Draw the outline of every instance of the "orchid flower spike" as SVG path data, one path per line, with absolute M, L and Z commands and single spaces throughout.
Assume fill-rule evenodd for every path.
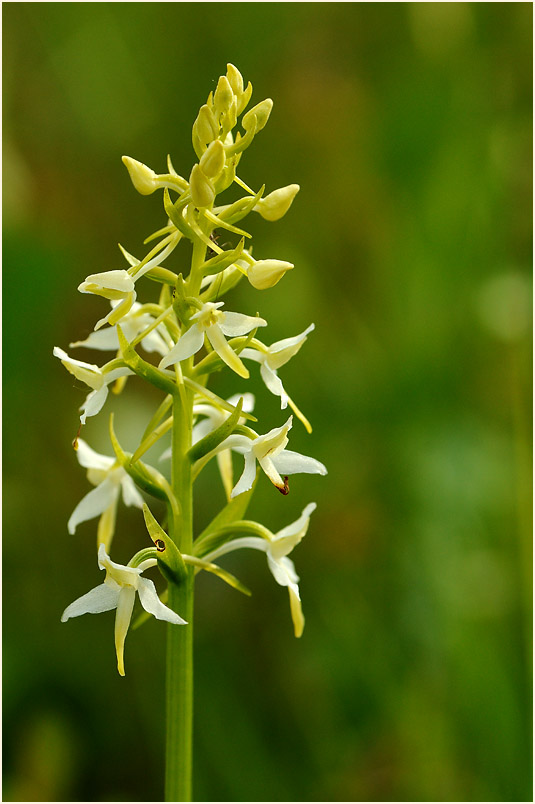
M 78 439 L 78 448 L 76 454 L 80 465 L 87 469 L 87 478 L 96 487 L 83 497 L 74 510 L 68 522 L 68 532 L 73 535 L 78 524 L 100 516 L 97 534 L 97 544 L 103 543 L 108 551 L 114 534 L 117 509 L 119 498 L 122 491 L 123 502 L 128 506 L 143 507 L 143 499 L 131 478 L 114 458 L 98 454 L 83 439 Z
M 299 578 L 296 573 L 294 563 L 287 556 L 305 535 L 308 529 L 310 517 L 316 507 L 316 503 L 310 503 L 305 508 L 298 519 L 275 534 L 269 540 L 254 536 L 249 536 L 232 540 L 204 556 L 202 560 L 211 561 L 229 552 L 242 548 L 251 548 L 261 550 L 267 554 L 268 566 L 277 583 L 288 587 L 291 612 L 296 637 L 300 637 L 303 633 L 304 623 L 298 584 Z
M 229 436 L 215 450 L 232 449 L 244 456 L 244 471 L 231 493 L 231 499 L 251 488 L 255 478 L 257 462 L 273 484 L 283 493 L 287 493 L 287 487 L 281 475 L 287 475 L 299 473 L 314 473 L 322 475 L 327 475 L 327 469 L 322 463 L 313 458 L 285 449 L 288 440 L 287 433 L 291 429 L 293 417 L 291 415 L 286 423 L 281 427 L 273 429 L 266 434 L 252 439 L 244 435 L 236 434 Z
M 192 325 L 179 339 L 176 345 L 162 360 L 159 365 L 160 370 L 192 356 L 202 348 L 205 334 L 220 358 L 234 371 L 243 378 L 248 378 L 250 374 L 240 359 L 226 341 L 225 336 L 234 337 L 246 334 L 257 327 L 267 325 L 266 321 L 261 318 L 249 316 L 234 312 L 225 312 L 218 309 L 223 306 L 223 302 L 206 302 L 199 311 L 191 317 Z
M 80 616 L 87 613 L 99 613 L 116 609 L 115 630 L 115 642 L 118 671 L 121 676 L 125 676 L 124 663 L 124 645 L 132 615 L 136 592 L 138 593 L 142 607 L 156 618 L 175 624 L 188 624 L 181 617 L 161 602 L 152 581 L 141 577 L 143 571 L 157 564 L 157 560 L 152 558 L 146 559 L 137 567 L 126 566 L 113 562 L 106 552 L 105 546 L 101 543 L 98 553 L 98 564 L 100 569 L 107 570 L 104 582 L 70 604 L 63 613 L 60 621 L 65 622 L 70 618 Z
M 60 359 L 65 368 L 78 379 L 93 389 L 88 395 L 84 403 L 81 407 L 82 412 L 80 418 L 81 423 L 85 424 L 87 417 L 96 415 L 102 408 L 108 395 L 108 386 L 118 378 L 133 374 L 130 368 L 120 367 L 106 372 L 95 364 L 91 364 L 71 358 L 65 351 L 58 347 L 54 347 L 53 354 Z

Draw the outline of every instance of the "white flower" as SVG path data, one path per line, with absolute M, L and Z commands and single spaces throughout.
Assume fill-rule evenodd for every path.
M 242 358 L 254 360 L 259 363 L 261 376 L 267 388 L 274 394 L 281 398 L 281 409 L 286 409 L 289 399 L 276 370 L 287 363 L 299 350 L 306 340 L 307 336 L 315 328 L 313 323 L 305 330 L 296 336 L 278 341 L 269 346 L 265 352 L 261 352 L 255 349 L 249 348 L 244 349 L 241 354 Z
M 256 474 L 256 460 L 274 485 L 286 494 L 287 487 L 281 476 L 299 473 L 316 473 L 322 475 L 327 475 L 327 468 L 316 459 L 285 449 L 288 439 L 287 434 L 292 426 L 292 415 L 282 427 L 272 429 L 267 434 L 251 439 L 244 435 L 231 435 L 217 447 L 217 451 L 224 449 L 232 449 L 244 455 L 244 469 L 242 475 L 233 489 L 230 496 L 235 497 L 251 488 Z
M 214 349 L 224 362 L 241 377 L 248 378 L 250 374 L 240 359 L 226 341 L 225 336 L 234 337 L 247 334 L 253 329 L 260 326 L 266 326 L 267 322 L 261 318 L 248 316 L 234 312 L 223 312 L 217 308 L 223 306 L 223 302 L 208 302 L 203 305 L 202 309 L 193 315 L 191 319 L 194 323 L 179 339 L 176 345 L 160 363 L 158 368 L 165 368 L 193 356 L 203 347 L 205 333 Z
M 132 479 L 114 458 L 99 454 L 89 447 L 85 441 L 78 439 L 77 457 L 80 465 L 88 470 L 87 475 L 89 481 L 96 487 L 83 497 L 74 510 L 68 522 L 68 532 L 73 535 L 78 524 L 100 516 L 97 538 L 99 544 L 103 543 L 108 551 L 114 532 L 117 507 L 121 491 L 125 505 L 143 508 L 143 499 Z
M 119 302 L 105 317 L 97 322 L 94 329 L 97 330 L 105 324 L 115 325 L 130 311 L 136 299 L 135 282 L 126 270 L 114 270 L 88 276 L 85 281 L 79 285 L 78 290 L 83 293 L 98 295 L 113 301 Z
M 54 347 L 53 354 L 60 359 L 65 368 L 78 379 L 93 389 L 88 395 L 81 409 L 80 421 L 85 424 L 87 417 L 96 415 L 102 408 L 108 395 L 108 385 L 117 379 L 134 373 L 128 367 L 121 367 L 105 372 L 98 366 L 71 358 L 65 351 L 58 347 Z
M 224 554 L 242 548 L 258 549 L 266 552 L 269 568 L 278 584 L 288 587 L 291 611 L 294 628 L 295 636 L 300 638 L 304 627 L 304 622 L 298 585 L 299 578 L 296 573 L 294 564 L 287 556 L 302 539 L 308 530 L 310 516 L 316 507 L 316 503 L 310 503 L 303 511 L 301 517 L 277 533 L 269 540 L 254 536 L 235 539 L 228 542 L 217 549 L 202 557 L 204 561 L 212 561 Z
M 132 614 L 136 591 L 144 609 L 158 619 L 167 621 L 174 624 L 188 624 L 181 617 L 161 602 L 152 581 L 141 577 L 143 570 L 156 565 L 156 559 L 148 559 L 136 568 L 117 564 L 110 559 L 101 543 L 98 554 L 98 568 L 106 570 L 106 577 L 104 582 L 76 600 L 65 609 L 61 618 L 61 622 L 88 613 L 99 613 L 116 609 L 115 630 L 115 643 L 119 675 L 124 676 L 124 644 Z
M 205 402 L 201 402 L 193 405 L 193 415 L 206 417 L 194 425 L 192 432 L 192 444 L 195 444 L 222 424 L 229 415 L 228 411 Z M 230 498 L 233 483 L 231 449 L 222 449 L 216 456 L 220 473 L 227 498 Z M 241 397 L 243 400 L 242 410 L 249 414 L 254 408 L 254 395 L 247 393 L 234 395 L 226 400 L 230 405 L 236 407 Z M 171 458 L 172 453 L 170 448 L 163 452 L 159 460 Z M 241 416 L 238 423 L 243 424 L 247 421 Z
M 142 311 L 142 305 L 135 301 L 128 313 L 121 319 L 121 328 L 127 341 L 130 342 L 151 325 L 155 319 L 151 314 Z M 91 333 L 84 341 L 77 341 L 70 344 L 71 348 L 82 347 L 105 351 L 119 351 L 119 343 L 117 331 L 117 326 L 111 326 Z M 160 332 L 156 329 L 150 332 L 141 342 L 142 347 L 148 352 L 156 352 L 163 356 L 168 353 L 168 348 Z M 112 301 L 110 305 L 114 307 L 120 302 Z

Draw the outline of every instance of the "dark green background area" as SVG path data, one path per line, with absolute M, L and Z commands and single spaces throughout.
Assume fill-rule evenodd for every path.
M 249 513 L 276 531 L 296 518 L 310 500 L 318 503 L 309 532 L 295 554 L 307 624 L 301 641 L 293 638 L 286 591 L 275 584 L 260 553 L 244 552 L 223 560 L 254 592 L 249 600 L 212 577 L 200 578 L 196 602 L 195 797 L 207 801 L 531 801 L 531 448 L 532 6 L 527 3 L 200 3 L 11 3 L 3 5 L 4 173 L 3 329 L 4 345 L 4 800 L 160 801 L 162 795 L 165 625 L 153 620 L 127 637 L 125 679 L 115 672 L 112 613 L 59 623 L 64 606 L 103 580 L 96 563 L 94 522 L 68 536 L 65 521 L 90 486 L 71 447 L 85 390 L 52 356 L 52 348 L 87 336 L 108 304 L 75 291 L 87 274 L 124 267 L 117 241 L 141 258 L 143 237 L 166 223 L 159 194 L 145 198 L 135 193 L 119 157 L 127 153 L 163 173 L 167 153 L 186 178 L 194 162 L 190 124 L 229 60 L 254 84 L 254 102 L 274 98 L 272 118 L 242 159 L 239 174 L 253 188 L 300 183 L 301 190 L 287 216 L 277 224 L 251 219 L 256 256 L 291 260 L 297 266 L 274 289 L 258 292 L 244 285 L 227 297 L 227 308 L 268 318 L 267 343 L 317 325 L 300 354 L 279 372 L 289 392 L 314 423 L 310 437 L 296 420 L 289 446 L 327 464 L 328 477 L 296 476 L 285 499 L 263 477 Z M 131 379 L 123 396 L 111 399 L 83 433 L 96 450 L 108 454 L 107 415 L 115 409 L 119 437 L 130 450 L 149 419 L 158 395 Z M 113 558 L 124 561 L 147 542 L 139 512 L 120 508 Z M 196 494 L 199 527 L 224 503 L 216 474 L 205 471 Z M 247 389 L 255 392 L 262 433 L 286 420 L 253 369 Z M 220 376 L 212 387 L 224 397 L 246 388 L 235 376 Z M 184 270 L 188 250 L 181 247 L 168 261 L 170 269 Z M 79 359 L 102 359 L 79 349 Z

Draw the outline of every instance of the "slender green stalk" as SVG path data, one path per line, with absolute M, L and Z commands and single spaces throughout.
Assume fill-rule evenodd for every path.
M 185 628 L 168 627 L 166 667 L 166 758 L 165 801 L 188 802 L 192 800 L 192 738 L 193 716 L 193 643 L 194 567 L 188 566 L 186 575 L 180 584 L 169 583 L 168 605 L 188 622 Z M 188 453 L 192 443 L 193 411 L 194 392 L 183 384 L 173 398 L 172 465 L 172 487 L 179 505 L 179 512 L 172 517 L 170 534 L 182 553 L 191 554 L 193 541 L 192 487 L 193 483 L 191 460 Z M 193 250 L 192 271 L 203 262 L 206 249 L 203 243 L 196 243 Z

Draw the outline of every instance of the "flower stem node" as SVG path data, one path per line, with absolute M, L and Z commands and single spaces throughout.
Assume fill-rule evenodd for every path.
M 156 565 L 156 559 L 149 559 L 136 568 L 118 564 L 112 561 L 106 551 L 105 546 L 100 544 L 98 554 L 98 567 L 106 572 L 105 582 L 76 600 L 65 609 L 61 618 L 61 622 L 88 613 L 99 613 L 116 609 L 115 632 L 115 642 L 118 671 L 121 676 L 125 676 L 124 663 L 124 645 L 131 619 L 135 600 L 136 592 L 144 609 L 158 619 L 175 624 L 188 624 L 181 617 L 161 602 L 152 581 L 141 577 L 143 570 Z

